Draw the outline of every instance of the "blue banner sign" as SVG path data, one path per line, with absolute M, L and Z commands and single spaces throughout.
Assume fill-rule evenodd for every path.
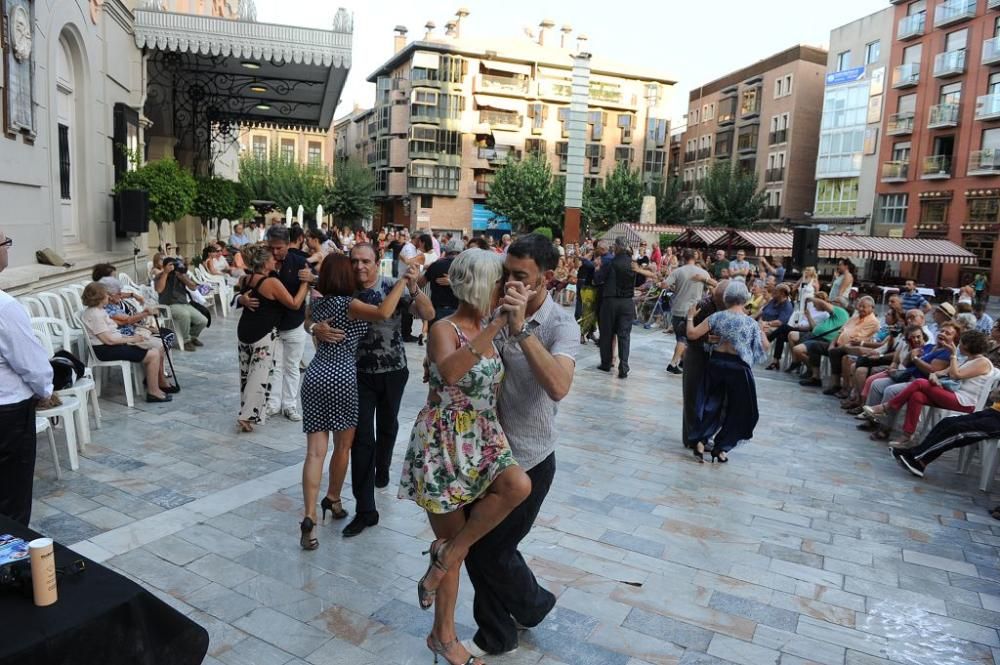
M 498 215 L 481 203 L 477 203 L 473 205 L 472 220 L 472 232 L 493 231 L 510 232 L 512 228 L 509 218 Z
M 859 67 L 831 73 L 826 75 L 826 86 L 834 86 L 857 81 L 863 78 L 865 74 L 865 67 Z

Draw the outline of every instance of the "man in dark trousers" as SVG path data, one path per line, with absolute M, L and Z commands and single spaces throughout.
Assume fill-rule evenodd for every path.
M 708 363 L 709 355 L 703 345 L 709 340 L 707 336 L 687 343 L 683 357 L 684 369 L 682 379 L 683 411 L 682 436 L 685 447 L 695 448 L 698 442 L 688 442 L 689 423 L 694 421 L 697 396 Z M 723 296 L 731 280 L 721 280 L 714 289 L 698 303 L 698 311 L 693 320 L 694 324 L 698 325 L 713 313 L 725 309 Z
M 635 275 L 632 258 L 629 254 L 623 238 L 617 238 L 614 247 L 614 258 L 607 262 L 607 256 L 603 257 L 601 267 L 595 275 L 595 284 L 602 286 L 602 298 L 599 317 L 600 323 L 600 370 L 610 373 L 612 366 L 612 347 L 614 336 L 618 341 L 619 378 L 626 378 L 629 371 L 629 356 L 631 328 L 635 317 L 635 310 L 633 302 Z

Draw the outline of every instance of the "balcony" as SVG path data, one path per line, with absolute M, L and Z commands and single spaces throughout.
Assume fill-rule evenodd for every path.
M 529 84 L 528 79 L 516 76 L 509 76 L 489 74 L 479 74 L 475 80 L 476 85 L 475 87 L 476 91 L 488 92 L 506 95 L 525 96 L 529 90 Z
M 737 149 L 739 153 L 756 152 L 758 145 L 758 136 L 755 130 L 753 133 L 744 133 L 739 135 L 737 141 Z
M 692 180 L 683 180 L 681 187 L 682 191 L 687 192 L 694 191 L 695 187 L 695 182 Z
M 946 179 L 951 177 L 951 156 L 947 155 L 932 155 L 925 158 L 922 163 L 921 176 L 922 179 Z
M 929 118 L 927 128 L 935 129 L 955 127 L 959 124 L 960 105 L 955 103 L 945 103 L 932 106 L 930 108 Z
M 723 143 L 717 143 L 715 147 L 715 158 L 727 158 L 731 156 L 732 152 L 731 140 Z
M 490 192 L 491 182 L 477 179 L 474 183 L 475 187 L 474 196 L 479 197 L 483 197 L 488 196 Z
M 696 161 L 697 155 L 697 151 L 685 151 L 684 156 L 684 162 L 692 162 Z
M 988 95 L 978 96 L 975 113 L 975 119 L 983 121 L 988 121 L 1000 119 L 1000 93 Z
M 935 28 L 939 28 L 975 17 L 976 12 L 977 0 L 946 0 L 938 6 L 935 13 L 934 24 Z
M 1000 150 L 996 149 L 983 149 L 985 150 L 972 151 L 969 158 L 968 175 L 973 176 L 992 176 L 1000 174 Z
M 523 121 L 523 117 L 515 111 L 487 110 L 479 110 L 479 123 L 486 124 L 493 128 L 499 129 L 508 128 L 516 130 L 521 128 Z
M 505 145 L 497 145 L 493 148 L 478 148 L 478 153 L 477 155 L 480 160 L 484 160 L 492 164 L 502 164 L 512 157 L 519 157 L 519 152 L 513 146 Z
M 964 74 L 966 67 L 966 49 L 958 49 L 960 50 L 949 51 L 941 53 L 935 56 L 933 71 L 934 77 L 943 78 Z
M 882 165 L 881 176 L 881 182 L 892 183 L 905 182 L 908 178 L 909 160 L 903 161 L 892 161 L 886 162 Z
M 1000 9 L 1000 0 L 988 0 L 987 5 L 987 9 Z
M 785 167 L 779 167 L 765 170 L 765 182 L 780 182 L 784 180 L 785 174 Z
M 710 159 L 711 155 L 711 148 L 700 148 L 697 153 L 698 160 Z
M 920 63 L 907 63 L 895 67 L 893 71 L 892 88 L 905 88 L 917 85 L 919 81 L 920 71 Z
M 781 129 L 769 133 L 769 145 L 773 145 L 787 142 L 788 129 Z
M 903 112 L 889 115 L 886 130 L 887 135 L 894 136 L 907 135 L 911 134 L 914 128 L 915 120 L 915 114 L 912 112 Z
M 770 220 L 775 219 L 781 219 L 781 206 L 774 206 L 770 205 L 768 206 L 764 206 L 761 210 L 760 219 Z
M 922 12 L 902 18 L 898 23 L 897 34 L 897 40 L 906 40 L 923 35 L 926 23 L 926 12 Z

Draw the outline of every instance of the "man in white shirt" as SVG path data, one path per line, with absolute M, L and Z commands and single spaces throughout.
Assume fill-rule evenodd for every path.
M 729 263 L 730 278 L 739 281 L 746 281 L 751 272 L 751 266 L 745 257 L 745 253 L 742 249 L 737 251 L 736 259 Z
M 46 353 L 32 331 L 28 313 L 9 295 L 0 290 L 0 513 L 26 526 L 30 523 L 33 477 L 36 453 L 35 417 L 37 399 L 50 397 L 53 391 L 53 373 Z M 0 231 L 0 273 L 6 268 L 8 261 L 8 249 L 13 243 Z

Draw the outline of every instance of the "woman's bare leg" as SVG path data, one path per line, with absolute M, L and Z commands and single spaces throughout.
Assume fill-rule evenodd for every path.
M 337 502 L 341 501 L 341 496 L 350 458 L 350 452 L 355 434 L 355 427 L 344 431 L 334 432 L 334 451 L 329 463 L 329 482 L 326 496 L 332 501 Z
M 448 566 L 448 573 L 443 573 L 439 580 L 435 597 L 434 620 L 431 637 L 444 646 L 457 640 L 455 621 L 455 611 L 460 578 L 461 560 Z M 451 513 L 443 514 L 429 514 L 430 523 L 438 539 L 452 540 L 466 527 L 465 511 L 460 509 Z M 452 657 L 445 659 L 457 663 L 464 663 L 471 655 L 459 642 L 445 652 Z
M 304 515 L 317 523 L 317 499 L 326 456 L 328 450 L 329 432 L 324 432 L 307 433 L 307 451 L 302 474 L 302 480 L 304 504 Z

